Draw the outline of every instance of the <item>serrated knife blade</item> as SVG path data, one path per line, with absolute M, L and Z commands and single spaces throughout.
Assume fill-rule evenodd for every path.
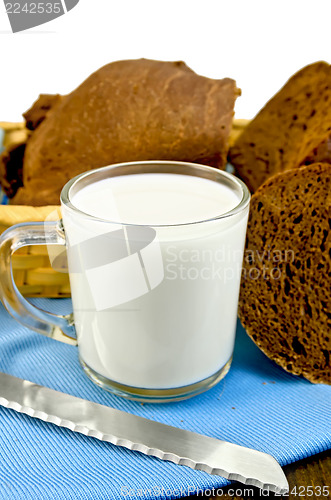
M 165 460 L 220 476 L 284 495 L 289 489 L 286 477 L 277 461 L 270 455 L 228 442 L 167 425 L 119 410 L 82 399 L 0 372 L 0 405 L 24 414 L 91 437 Z

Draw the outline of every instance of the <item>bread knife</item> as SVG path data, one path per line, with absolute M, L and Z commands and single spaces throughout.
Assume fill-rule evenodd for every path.
M 240 482 L 280 494 L 285 494 L 289 489 L 286 477 L 279 464 L 271 455 L 231 443 L 154 421 L 103 405 L 79 398 L 0 372 L 0 405 L 24 414 L 91 437 L 178 464 Z

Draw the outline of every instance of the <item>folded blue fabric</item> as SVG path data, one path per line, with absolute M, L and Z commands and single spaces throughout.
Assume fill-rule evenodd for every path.
M 186 401 L 159 405 L 135 403 L 113 396 L 94 385 L 84 374 L 78 362 L 77 348 L 46 338 L 21 326 L 0 306 L 0 370 L 58 390 L 181 428 L 204 434 L 269 453 L 284 465 L 330 448 L 331 442 L 330 415 L 331 411 L 331 386 L 315 385 L 285 372 L 261 353 L 239 324 L 233 363 L 229 374 L 214 388 L 201 395 Z M 221 488 L 229 483 L 224 478 L 193 470 L 105 443 L 0 407 L 0 500 L 125 499 L 176 498 L 211 488 Z M 69 312 L 71 305 L 68 299 L 38 299 L 37 303 L 39 307 L 63 314 Z

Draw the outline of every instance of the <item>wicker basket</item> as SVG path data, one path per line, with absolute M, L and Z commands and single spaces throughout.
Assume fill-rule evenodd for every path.
M 56 272 L 51 266 L 49 260 L 47 246 L 34 245 L 25 247 L 16 251 L 12 258 L 13 273 L 15 282 L 19 289 L 25 296 L 38 297 L 66 297 L 70 296 L 70 290 L 68 274 Z M 58 216 L 52 216 L 55 220 L 61 217 L 59 207 L 51 206 L 41 207 L 19 206 L 10 206 L 2 205 L 0 208 L 0 233 L 15 224 L 24 222 L 43 221 L 55 212 Z
M 12 263 L 14 279 L 19 289 L 25 296 L 36 297 L 66 297 L 70 296 L 70 288 L 68 275 L 64 273 L 59 273 L 52 269 L 48 256 L 47 246 L 27 246 L 15 252 Z M 40 207 L 5 205 L 0 205 L 0 234 L 12 225 L 23 222 L 44 221 L 52 212 L 56 211 L 60 219 L 60 207 L 48 206 Z M 0 129 L 4 130 L 5 134 L 2 146 L 6 147 L 26 141 L 29 134 L 23 123 L 14 123 L 0 122 Z M 248 120 L 234 120 L 233 127 L 230 138 L 230 145 L 234 142 L 248 122 Z

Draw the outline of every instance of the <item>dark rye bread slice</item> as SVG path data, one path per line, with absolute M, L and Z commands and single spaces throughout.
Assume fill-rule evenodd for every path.
M 234 166 L 238 174 L 253 192 L 267 179 L 277 173 L 300 166 L 312 152 L 316 148 L 330 136 L 331 126 L 331 66 L 325 62 L 317 62 L 304 68 L 294 75 L 285 85 L 265 106 L 248 125 L 230 150 L 229 159 Z
M 249 335 L 263 352 L 286 370 L 294 374 L 303 376 L 312 382 L 331 384 L 331 290 L 330 286 L 331 270 L 331 243 L 330 239 L 331 213 L 331 164 L 316 163 L 311 165 L 279 174 L 266 181 L 252 197 L 244 261 L 239 304 L 239 316 Z
M 105 66 L 94 73 L 69 95 L 61 97 L 55 96 L 55 102 L 49 102 L 49 95 L 43 105 L 37 104 L 25 115 L 31 128 L 37 127 L 28 140 L 23 161 L 23 185 L 12 200 L 13 204 L 41 205 L 58 203 L 62 187 L 69 179 L 87 170 L 120 162 L 147 160 L 175 160 L 196 162 L 222 168 L 226 165 L 229 138 L 234 111 L 234 104 L 239 93 L 234 80 L 227 78 L 215 80 L 198 75 L 182 62 L 167 62 L 142 59 L 113 62 Z

